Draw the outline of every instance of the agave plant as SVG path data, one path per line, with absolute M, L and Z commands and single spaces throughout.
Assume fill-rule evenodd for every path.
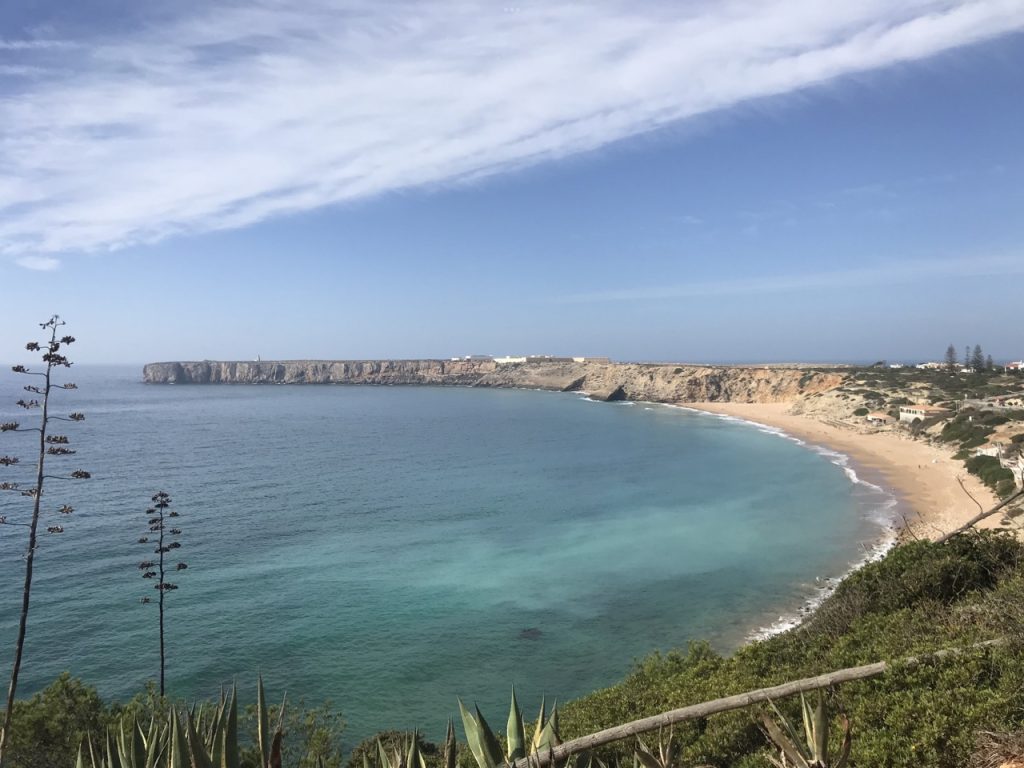
M 378 768 L 426 768 L 426 761 L 419 747 L 419 732 L 413 732 L 404 747 L 400 750 L 397 746 L 389 753 L 378 738 L 377 742 Z M 370 768 L 370 762 L 368 757 L 364 752 L 363 757 L 363 768 Z
M 479 768 L 497 768 L 523 758 L 533 756 L 559 745 L 557 706 L 553 706 L 549 717 L 546 713 L 546 705 L 543 699 L 532 737 L 527 744 L 523 717 L 513 689 L 506 731 L 507 743 L 507 754 L 503 753 L 497 738 L 477 706 L 473 714 L 459 700 L 459 705 L 469 748 Z
M 203 708 L 181 711 L 172 705 L 167 723 L 158 724 L 154 721 L 145 731 L 134 717 L 130 724 L 123 720 L 115 734 L 108 732 L 97 746 L 90 737 L 79 750 L 75 768 L 240 768 L 240 753 L 238 739 L 237 695 L 234 686 L 229 697 L 222 695 L 219 704 L 208 713 Z M 260 768 L 282 768 L 281 752 L 285 703 L 281 706 L 275 728 L 271 732 L 262 679 L 259 677 L 257 694 L 257 747 Z
M 843 739 L 839 754 L 833 758 L 828 752 L 829 734 L 829 717 L 823 694 L 819 691 L 816 705 L 813 709 L 801 693 L 801 707 L 804 733 L 802 738 L 772 701 L 768 701 L 778 718 L 779 724 L 766 713 L 761 714 L 762 729 L 768 738 L 779 749 L 779 757 L 769 756 L 769 760 L 779 768 L 844 768 L 848 762 L 851 745 L 851 733 L 849 720 L 842 714 Z

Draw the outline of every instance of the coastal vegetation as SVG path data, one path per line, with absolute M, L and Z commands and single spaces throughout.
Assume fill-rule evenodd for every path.
M 542 720 L 562 741 L 677 707 L 884 659 L 895 662 L 884 675 L 835 687 L 824 695 L 832 718 L 831 755 L 842 749 L 844 717 L 851 723 L 850 762 L 860 766 L 969 766 L 983 733 L 1014 734 L 1024 725 L 1024 649 L 1019 642 L 1024 623 L 1024 546 L 1006 533 L 969 533 L 942 542 L 909 541 L 848 577 L 800 627 L 724 655 L 701 642 L 643 659 L 621 683 L 572 701 Z M 154 690 L 123 705 L 103 703 L 90 686 L 63 676 L 45 691 L 15 705 L 10 768 L 41 765 L 33 756 L 45 755 L 49 765 L 74 765 L 81 739 L 101 741 L 129 723 L 171 722 L 168 713 L 176 711 L 187 744 L 186 711 L 196 712 L 196 734 L 208 733 L 225 701 L 199 706 L 169 702 Z M 762 705 L 677 724 L 672 737 L 675 765 L 764 766 L 777 748 L 765 734 L 764 716 L 774 711 Z M 292 713 L 281 720 L 282 745 L 294 747 L 284 766 L 341 766 L 340 723 L 315 709 Z M 259 766 L 260 738 L 281 715 L 258 698 L 257 710 L 238 720 L 239 766 Z M 501 757 L 519 753 L 515 740 L 491 743 L 478 735 L 458 750 L 460 767 L 479 763 L 470 756 L 505 749 Z M 621 742 L 594 751 L 594 760 L 632 762 L 636 742 Z M 445 764 L 444 750 L 419 737 L 417 754 L 429 768 Z M 377 738 L 364 742 L 355 753 L 356 763 L 388 768 L 375 752 Z M 804 709 L 799 699 L 774 701 L 780 713 L 792 723 L 800 723 Z M 948 648 L 963 649 L 957 657 L 907 664 L 899 660 Z M 379 735 L 386 754 L 408 741 L 408 736 L 388 731 Z M 484 716 L 472 711 L 467 721 L 471 733 Z M 445 713 L 438 713 L 439 723 L 423 723 L 433 729 L 444 722 Z M 645 742 L 652 755 L 659 752 L 653 742 Z

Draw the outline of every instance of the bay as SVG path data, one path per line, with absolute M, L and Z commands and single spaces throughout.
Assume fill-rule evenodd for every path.
M 840 458 L 746 425 L 664 406 L 594 403 L 574 394 L 469 388 L 227 385 L 145 386 L 136 367 L 75 367 L 79 391 L 56 394 L 59 410 L 84 410 L 88 421 L 65 429 L 78 453 L 59 465 L 90 470 L 92 480 L 49 484 L 46 506 L 74 505 L 63 533 L 41 539 L 20 693 L 28 696 L 65 669 L 97 686 L 103 695 L 126 699 L 158 674 L 157 615 L 139 599 L 156 593 L 135 566 L 152 548 L 135 542 L 146 533 L 146 508 L 157 489 L 170 493 L 181 516 L 181 559 L 189 564 L 168 600 L 168 686 L 177 697 L 209 697 L 234 679 L 248 698 L 261 671 L 271 697 L 333 702 L 346 716 L 349 743 L 380 729 L 418 727 L 437 737 L 461 695 L 501 722 L 513 682 L 527 710 L 544 694 L 564 700 L 616 682 L 644 654 L 705 638 L 724 651 L 744 641 L 752 631 L 796 609 L 822 579 L 844 574 L 881 535 L 879 512 L 892 502 L 881 490 L 851 482 Z M 23 528 L 0 527 L 0 664 L 10 664 L 21 594 Z M 0 379 L 0 418 L 31 420 L 13 405 L 25 380 L 8 373 Z M 31 439 L 7 433 L 0 438 L 0 453 L 20 454 L 25 462 L 2 479 L 31 470 Z M 0 512 L 13 521 L 28 516 L 26 500 L 4 493 Z

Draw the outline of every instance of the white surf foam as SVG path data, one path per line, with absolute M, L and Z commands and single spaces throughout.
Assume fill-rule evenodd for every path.
M 879 537 L 871 546 L 866 548 L 863 556 L 851 563 L 847 571 L 840 576 L 816 579 L 816 583 L 808 586 L 811 593 L 795 612 L 781 615 L 771 624 L 754 629 L 747 637 L 748 641 L 762 640 L 797 627 L 818 608 L 825 599 L 833 593 L 841 581 L 855 571 L 867 564 L 881 559 L 897 542 L 897 516 L 898 500 L 893 494 L 876 484 L 861 478 L 853 467 L 849 456 L 827 447 L 809 442 L 788 433 L 783 429 L 751 420 L 724 414 L 715 413 L 686 406 L 662 404 L 666 407 L 684 410 L 704 416 L 745 425 L 766 433 L 786 439 L 821 455 L 840 468 L 851 483 L 866 489 L 879 498 L 866 511 L 867 519 L 879 527 Z

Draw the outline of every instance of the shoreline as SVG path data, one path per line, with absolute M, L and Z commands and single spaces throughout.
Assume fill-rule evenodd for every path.
M 790 413 L 791 403 L 740 403 L 695 402 L 677 404 L 710 414 L 723 415 L 774 428 L 807 442 L 848 456 L 853 462 L 880 477 L 885 483 L 884 489 L 898 499 L 895 521 L 900 540 L 919 538 L 934 540 L 964 524 L 979 511 L 979 504 L 986 510 L 999 503 L 995 494 L 976 477 L 966 472 L 961 462 L 952 458 L 952 452 L 920 441 L 885 432 L 863 433 L 828 424 L 811 417 Z M 976 526 L 980 528 L 997 528 L 1001 526 L 1000 516 L 993 516 Z M 959 477 L 967 491 L 960 486 Z

